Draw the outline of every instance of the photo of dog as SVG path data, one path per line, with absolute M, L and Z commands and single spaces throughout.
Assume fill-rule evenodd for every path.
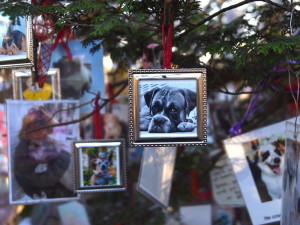
M 13 55 L 18 55 L 26 52 L 26 36 L 23 31 L 22 31 L 18 29 L 13 25 L 11 20 L 7 17 L 2 15 L 0 15 L 0 55 L 12 56 Z
M 167 84 L 164 81 L 161 85 L 157 85 L 150 89 L 144 92 L 140 97 L 140 102 L 141 108 L 139 117 L 140 119 L 140 131 L 145 131 L 149 133 L 164 133 L 187 132 L 192 132 L 196 130 L 197 125 L 195 109 L 197 104 L 197 98 L 195 90 L 192 90 L 188 88 L 181 88 L 176 85 L 171 86 L 171 82 Z M 190 114 L 193 110 L 193 116 Z
M 252 140 L 249 145 L 251 145 L 251 150 L 246 151 L 248 163 L 252 173 L 262 202 L 273 201 L 271 200 L 280 199 L 282 195 L 283 175 L 285 151 L 285 142 L 280 136 L 276 140 L 272 139 L 272 141 L 268 140 Z
M 118 166 L 117 159 L 118 161 L 117 153 L 117 149 L 114 147 L 108 147 L 104 146 L 102 147 L 86 147 L 82 148 L 83 161 L 82 166 L 82 171 L 83 177 L 81 178 L 84 186 L 86 187 L 108 185 L 119 185 Z

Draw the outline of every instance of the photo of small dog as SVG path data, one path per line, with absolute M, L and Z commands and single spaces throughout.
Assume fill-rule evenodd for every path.
M 246 154 L 250 169 L 257 187 L 258 192 L 262 202 L 271 201 L 276 199 L 280 199 L 282 196 L 283 188 L 282 190 L 283 180 L 284 159 L 285 155 L 285 141 L 280 138 L 272 141 L 260 140 L 252 140 L 249 144 L 251 145 L 251 149 Z
M 151 90 L 143 92 L 145 93 L 140 97 L 140 112 L 139 116 L 140 120 L 140 131 L 146 131 L 150 133 L 163 133 L 186 132 L 191 132 L 195 130 L 197 126 L 196 118 L 197 118 L 196 112 L 193 117 L 190 115 L 191 111 L 195 110 L 197 104 L 196 97 L 197 99 L 196 92 L 191 90 L 187 88 L 180 88 L 175 86 L 167 85 L 154 86 Z
M 22 54 L 22 52 L 26 52 L 26 35 L 22 32 L 14 27 L 11 20 L 7 17 L 2 15 L 0 15 L 0 55 L 10 55 L 8 56 Z
M 268 193 L 272 200 L 281 198 L 282 194 L 283 169 L 284 165 L 284 148 L 283 150 L 280 142 L 274 142 L 270 144 L 265 144 L 258 147 L 257 151 L 257 155 L 258 159 L 257 165 L 261 171 L 261 180 L 265 183 Z

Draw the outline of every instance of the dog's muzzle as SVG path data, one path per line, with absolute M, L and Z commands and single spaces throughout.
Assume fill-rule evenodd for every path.
M 167 133 L 174 132 L 176 131 L 176 127 L 174 125 L 170 120 L 169 118 L 163 115 L 155 115 L 152 119 L 149 125 L 148 133 Z

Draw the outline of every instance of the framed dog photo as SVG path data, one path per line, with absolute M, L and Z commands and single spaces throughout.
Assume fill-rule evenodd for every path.
M 30 17 L 24 18 L 26 17 L 19 17 L 19 24 L 13 24 L 9 16 L 5 15 L 0 11 L 0 22 L 1 26 L 0 31 L 0 68 L 30 67 L 33 65 L 33 33 L 31 19 Z
M 14 99 L 25 100 L 47 100 L 51 99 L 53 100 L 57 100 L 61 99 L 61 93 L 60 76 L 59 69 L 53 68 L 54 69 L 49 69 L 47 73 L 47 77 L 43 87 L 41 89 L 36 82 L 36 84 L 32 86 L 32 77 L 31 70 L 12 70 L 13 90 L 13 95 Z
M 74 141 L 73 146 L 74 160 L 73 165 L 75 173 L 74 183 L 75 191 L 79 193 L 100 192 L 126 191 L 126 164 L 125 143 L 125 139 L 102 139 L 100 140 L 94 140 Z
M 281 220 L 281 211 L 283 176 L 285 152 L 285 133 L 286 121 L 274 124 L 240 135 L 227 139 L 223 141 L 226 151 L 231 163 L 241 191 L 252 222 L 255 225 L 273 223 Z M 287 121 L 292 121 L 296 119 L 291 119 Z
M 52 202 L 72 200 L 78 199 L 78 194 L 74 192 L 73 188 L 72 151 L 72 142 L 79 139 L 79 124 L 77 123 L 53 127 L 54 124 L 63 123 L 79 119 L 79 101 L 62 100 L 36 101 L 8 100 L 7 103 L 8 145 L 9 171 L 9 199 L 11 204 L 32 204 L 46 202 Z
M 195 145 L 206 145 L 207 141 L 207 132 L 206 127 L 207 123 L 206 92 L 206 69 L 186 69 L 166 70 L 160 69 L 156 70 L 129 70 L 129 127 L 130 145 L 133 147 L 151 147 Z

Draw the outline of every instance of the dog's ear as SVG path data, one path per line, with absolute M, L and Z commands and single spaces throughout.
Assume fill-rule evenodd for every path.
M 145 102 L 148 107 L 150 108 L 151 101 L 156 93 L 161 89 L 157 87 L 152 89 L 151 90 L 146 92 L 144 95 Z
M 182 88 L 184 89 L 180 89 L 181 92 L 185 98 L 186 102 L 186 107 L 188 111 L 188 115 L 196 106 L 196 93 L 188 89 Z

